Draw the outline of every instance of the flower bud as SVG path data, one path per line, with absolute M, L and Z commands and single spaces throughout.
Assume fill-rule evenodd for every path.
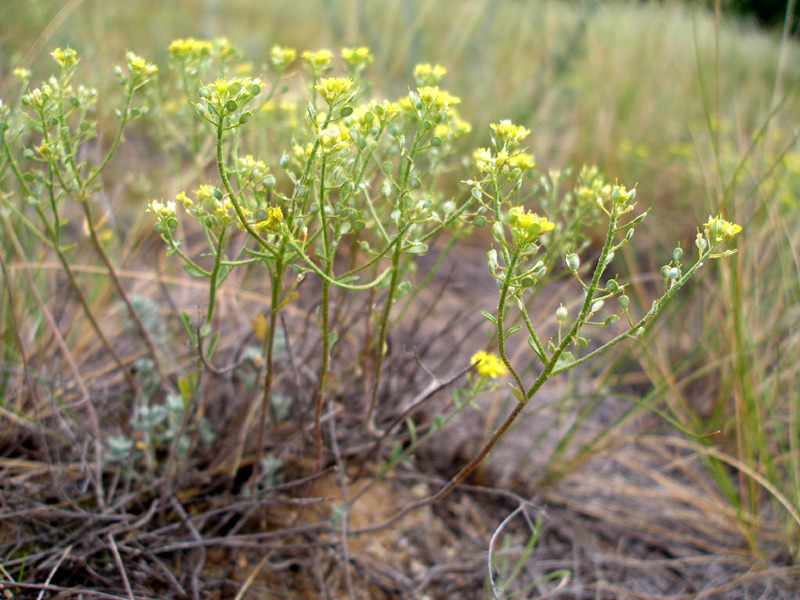
M 556 318 L 559 323 L 564 321 L 567 317 L 568 316 L 568 312 L 567 308 L 562 305 L 556 310 L 555 314 Z
M 681 260 L 683 256 L 683 252 L 681 248 L 679 247 L 674 249 L 673 254 L 673 260 L 677 262 Z

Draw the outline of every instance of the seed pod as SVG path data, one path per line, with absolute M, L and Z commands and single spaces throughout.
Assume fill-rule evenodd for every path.
M 580 265 L 580 259 L 578 255 L 573 253 L 569 253 L 565 259 L 566 265 L 569 270 L 573 272 L 577 271 Z

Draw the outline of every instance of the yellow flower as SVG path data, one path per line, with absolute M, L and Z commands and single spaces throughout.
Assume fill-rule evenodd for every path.
M 167 202 L 166 204 L 160 201 L 152 200 L 148 203 L 148 207 L 146 211 L 152 213 L 158 219 L 165 219 L 174 218 L 176 215 L 176 204 L 172 201 Z
M 509 222 L 512 227 L 512 235 L 517 243 L 525 244 L 534 241 L 537 237 L 554 229 L 555 225 L 544 216 L 539 216 L 535 213 L 525 211 L 522 206 L 514 207 L 509 210 Z
M 437 85 L 447 72 L 445 68 L 437 64 L 432 66 L 428 63 L 416 65 L 414 69 L 414 77 L 418 86 L 422 87 L 427 86 Z
M 346 148 L 349 144 L 349 139 L 345 130 L 341 129 L 337 126 L 332 126 L 319 131 L 318 138 L 322 152 L 328 155 Z
M 169 45 L 168 50 L 174 59 L 180 62 L 196 61 L 210 54 L 212 47 L 212 43 L 205 40 L 198 40 L 194 38 L 187 38 L 185 39 L 176 39 Z
M 429 111 L 448 110 L 454 105 L 461 102 L 460 98 L 454 96 L 449 93 L 434 86 L 426 86 L 418 88 L 417 92 L 424 109 Z
M 476 370 L 481 377 L 488 377 L 494 379 L 498 378 L 506 374 L 507 370 L 501 359 L 496 355 L 482 350 L 475 353 L 470 360 L 470 364 L 474 365 L 477 363 Z
M 15 77 L 20 81 L 24 83 L 30 79 L 31 75 L 31 70 L 24 68 L 15 68 L 12 72 Z
M 341 51 L 341 57 L 354 68 L 364 68 L 372 63 L 374 59 L 370 52 L 369 48 L 362 46 L 363 47 L 351 48 L 343 48 Z
M 270 55 L 270 60 L 274 67 L 279 71 L 285 70 L 295 59 L 297 54 L 295 49 L 289 48 L 285 48 L 277 45 L 272 48 Z
M 76 51 L 68 47 L 64 51 L 57 47 L 51 54 L 51 55 L 61 68 L 73 66 L 77 63 L 77 55 Z
M 340 97 L 348 93 L 352 89 L 354 82 L 349 78 L 321 78 L 318 82 L 315 88 L 328 103 L 332 104 Z
M 510 149 L 515 148 L 526 137 L 530 134 L 531 131 L 521 126 L 515 125 L 509 120 L 502 120 L 498 123 L 489 125 L 495 134 L 497 142 L 501 145 L 505 146 Z
M 526 153 L 520 152 L 511 156 L 508 161 L 511 168 L 518 168 L 524 171 L 534 168 L 536 163 L 533 155 Z
M 129 51 L 126 56 L 126 60 L 128 65 L 128 69 L 134 78 L 147 77 L 157 72 L 158 70 L 157 66 L 151 63 L 147 63 L 144 58 Z
M 176 195 L 176 200 L 182 203 L 186 210 L 188 211 L 195 206 L 194 202 L 186 195 L 185 190 Z
M 710 216 L 708 222 L 704 225 L 709 231 L 713 241 L 730 240 L 742 231 L 742 227 L 737 224 L 723 220 L 719 216 L 715 217 Z
M 258 231 L 264 231 L 269 230 L 276 231 L 280 229 L 280 224 L 283 220 L 283 214 L 280 207 L 271 207 L 267 209 L 267 218 L 255 224 L 254 229 Z
M 213 40 L 212 52 L 217 59 L 221 61 L 225 61 L 236 57 L 237 51 L 235 47 L 230 44 L 229 40 L 225 37 L 218 37 Z
M 332 60 L 333 54 L 330 50 L 322 49 L 316 52 L 304 51 L 300 56 L 315 70 L 328 66 Z
M 434 128 L 434 135 L 448 141 L 453 141 L 463 137 L 471 132 L 471 126 L 468 122 L 463 120 L 455 109 L 451 109 L 448 117 L 444 122 L 437 124 Z
M 492 173 L 495 169 L 495 161 L 489 149 L 483 148 L 478 148 L 473 153 L 473 160 L 480 171 L 486 173 Z

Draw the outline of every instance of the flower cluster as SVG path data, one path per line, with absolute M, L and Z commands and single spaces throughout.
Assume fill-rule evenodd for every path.
M 173 60 L 180 64 L 187 65 L 195 63 L 210 55 L 211 51 L 213 47 L 212 43 L 206 40 L 198 40 L 192 37 L 184 39 L 176 39 L 169 45 L 168 50 Z
M 359 73 L 362 71 L 374 61 L 374 58 L 370 52 L 369 48 L 362 46 L 363 47 L 349 48 L 343 48 L 341 51 L 341 57 L 349 66 L 353 73 Z
M 733 239 L 736 235 L 742 231 L 742 227 L 737 224 L 723 220 L 719 216 L 715 217 L 710 216 L 704 228 L 708 230 L 710 238 L 714 244 L 723 241 L 727 241 Z
M 514 124 L 507 120 L 503 120 L 490 126 L 493 131 L 493 137 L 492 141 L 496 151 L 486 148 L 478 148 L 473 153 L 473 160 L 479 171 L 493 178 L 497 177 L 502 173 L 516 170 L 525 171 L 534 168 L 536 164 L 534 156 L 517 148 L 522 140 L 530 134 L 530 130 Z
M 482 350 L 475 353 L 470 360 L 470 365 L 477 365 L 476 369 L 480 377 L 486 377 L 495 379 L 507 374 L 507 370 L 501 359 L 496 355 Z
M 434 127 L 434 135 L 442 140 L 446 142 L 452 142 L 462 138 L 470 133 L 472 129 L 471 124 L 461 118 L 459 114 L 455 109 L 451 109 L 448 114 L 448 118 Z
M 51 55 L 62 70 L 74 67 L 77 63 L 78 60 L 76 51 L 68 47 L 64 51 L 57 47 L 51 54 Z
M 522 140 L 530 134 L 531 131 L 522 126 L 515 125 L 509 120 L 502 120 L 498 123 L 489 125 L 494 133 L 494 146 L 510 151 L 517 147 Z
M 276 207 L 270 207 L 265 211 L 259 211 L 256 217 L 264 217 L 264 218 L 256 222 L 253 227 L 257 231 L 278 231 L 280 228 L 280 224 L 283 220 L 284 216 L 280 207 L 274 206 Z
M 41 88 L 37 88 L 24 95 L 21 99 L 21 103 L 24 105 L 29 106 L 41 111 L 45 111 L 48 109 L 48 105 L 53 93 L 51 86 L 47 83 L 43 83 Z
M 263 84 L 260 79 L 242 78 L 221 78 L 216 80 L 214 84 L 202 87 L 199 92 L 200 97 L 204 100 L 210 112 L 222 118 L 233 113 L 247 104 L 250 100 L 261 92 Z M 248 111 L 240 116 L 240 124 L 248 121 L 251 115 Z M 205 111 L 202 105 L 195 105 L 199 115 L 205 118 Z
M 414 77 L 418 87 L 434 86 L 438 85 L 447 72 L 445 68 L 437 64 L 432 66 L 428 63 L 416 65 L 414 69 Z
M 157 66 L 152 63 L 148 63 L 145 59 L 129 51 L 126 55 L 126 59 L 128 70 L 134 79 L 135 80 L 143 80 L 156 73 L 158 70 Z
M 270 56 L 270 60 L 275 69 L 280 73 L 286 70 L 290 64 L 294 61 L 297 55 L 296 50 L 291 48 L 286 48 L 276 45 L 271 49 Z
M 318 76 L 329 72 L 332 68 L 331 62 L 334 54 L 329 50 L 325 49 L 322 49 L 315 52 L 305 51 L 301 54 L 301 58 L 309 65 L 313 79 L 316 79 Z
M 315 88 L 326 102 L 331 106 L 340 99 L 348 94 L 353 87 L 354 83 L 352 79 L 348 78 L 324 78 L 319 80 Z
M 410 96 L 412 102 L 417 110 L 421 110 L 425 112 L 447 111 L 454 105 L 461 102 L 460 98 L 456 97 L 445 91 L 441 90 L 436 86 L 425 86 L 417 89 L 416 100 L 414 96 Z
M 218 37 L 213 40 L 211 52 L 214 57 L 221 62 L 227 62 L 235 59 L 240 55 L 236 48 L 232 45 L 226 37 Z
M 178 223 L 176 216 L 176 204 L 173 200 L 166 203 L 152 199 L 148 204 L 147 212 L 152 213 L 155 219 L 155 229 L 157 233 L 162 234 L 173 230 L 177 227 Z
M 350 139 L 345 129 L 340 128 L 337 126 L 329 126 L 328 128 L 320 130 L 318 134 L 318 138 L 321 150 L 324 155 L 329 155 L 340 151 L 348 147 Z
M 509 222 L 511 226 L 512 236 L 516 244 L 521 245 L 526 245 L 535 241 L 537 237 L 554 229 L 554 223 L 548 220 L 547 217 L 539 216 L 535 213 L 525 211 L 524 207 L 518 206 L 510 209 L 508 213 Z
M 19 67 L 14 69 L 13 69 L 12 73 L 18 80 L 24 84 L 28 82 L 32 76 L 32 72 L 26 68 Z

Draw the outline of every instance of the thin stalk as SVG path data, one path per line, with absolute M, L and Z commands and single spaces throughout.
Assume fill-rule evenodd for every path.
M 270 312 L 266 343 L 266 373 L 264 379 L 264 387 L 261 401 L 259 425 L 255 459 L 253 467 L 252 486 L 256 487 L 260 474 L 262 457 L 266 432 L 267 415 L 272 408 L 270 401 L 271 388 L 274 378 L 274 345 L 278 314 L 280 309 L 279 300 L 281 283 L 284 271 L 283 256 L 280 255 L 275 266 L 274 271 L 270 270 L 272 281 Z M 273 421 L 277 421 L 274 411 L 272 415 Z
M 507 267 L 499 298 L 497 310 L 498 353 L 502 361 L 514 379 L 519 393 L 519 399 L 525 391 L 522 381 L 507 356 L 505 349 L 505 333 L 504 324 L 505 306 L 511 279 L 522 249 L 520 246 L 513 254 L 510 262 Z
M 614 232 L 618 218 L 617 208 L 612 211 L 607 235 L 591 284 L 578 317 L 570 332 L 556 349 L 541 373 L 532 386 L 525 394 L 524 399 L 519 401 L 505 420 L 494 432 L 490 438 L 473 458 L 435 494 L 410 504 L 382 523 L 351 531 L 353 535 L 373 532 L 391 525 L 407 514 L 417 509 L 442 500 L 456 487 L 485 459 L 516 420 L 528 402 L 551 375 L 559 358 L 578 331 L 588 314 L 592 303 L 593 296 L 605 267 L 605 262 L 612 245 Z
M 321 324 L 322 362 L 320 368 L 319 381 L 315 399 L 314 432 L 316 450 L 315 461 L 315 472 L 320 473 L 322 465 L 321 415 L 325 399 L 325 391 L 329 368 L 330 350 L 329 293 L 330 283 L 323 278 L 321 294 Z M 318 203 L 325 257 L 325 274 L 331 279 L 333 263 L 329 241 L 329 233 L 327 229 L 327 219 L 325 213 L 325 181 L 327 162 L 327 157 L 323 156 L 321 168 Z
M 376 433 L 377 429 L 374 422 L 375 411 L 379 394 L 386 340 L 392 307 L 397 290 L 399 277 L 400 254 L 402 250 L 401 232 L 398 232 L 397 243 L 392 254 L 391 279 L 380 325 L 376 349 L 375 366 L 370 401 L 364 419 L 365 425 L 370 432 Z M 418 147 L 424 132 L 418 120 L 415 136 L 408 157 L 402 184 L 398 198 L 401 203 L 403 194 L 407 188 L 410 175 Z

